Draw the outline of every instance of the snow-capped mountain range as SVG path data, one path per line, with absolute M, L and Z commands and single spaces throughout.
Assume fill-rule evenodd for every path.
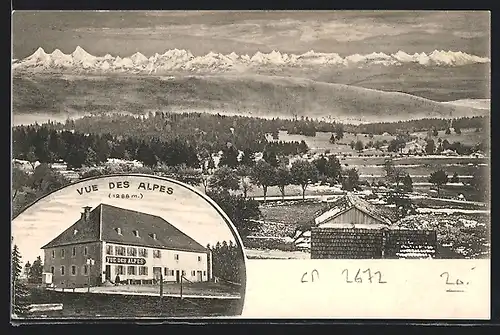
M 211 52 L 203 56 L 194 56 L 190 51 L 174 49 L 161 54 L 157 53 L 149 58 L 138 52 L 128 57 L 113 56 L 109 54 L 102 56 L 94 56 L 78 46 L 72 54 L 65 54 L 58 49 L 49 54 L 45 52 L 43 48 L 38 48 L 32 55 L 20 60 L 12 60 L 12 70 L 56 71 L 65 72 L 66 70 L 78 72 L 118 72 L 141 73 L 161 73 L 166 71 L 181 70 L 196 72 L 201 71 L 214 71 L 244 70 L 262 66 L 293 67 L 324 66 L 353 66 L 357 67 L 377 64 L 387 66 L 396 66 L 408 63 L 419 64 L 423 66 L 460 66 L 479 63 L 489 63 L 490 59 L 461 52 L 436 50 L 429 54 L 423 53 L 408 54 L 400 50 L 394 54 L 374 53 L 364 55 L 356 54 L 343 57 L 336 53 L 319 53 L 311 51 L 299 55 L 282 53 L 275 51 L 268 53 L 257 52 L 253 56 L 239 55 L 233 52 L 227 55 Z

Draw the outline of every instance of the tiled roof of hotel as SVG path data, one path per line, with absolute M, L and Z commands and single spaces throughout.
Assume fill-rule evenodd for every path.
M 83 217 L 46 245 L 42 249 L 71 244 L 102 241 L 130 245 L 185 251 L 206 252 L 206 248 L 162 218 L 158 216 L 117 207 L 105 204 L 100 204 L 90 212 L 88 220 L 86 222 Z

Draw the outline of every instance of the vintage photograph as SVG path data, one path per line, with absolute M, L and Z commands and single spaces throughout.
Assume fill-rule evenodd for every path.
M 13 219 L 12 228 L 14 283 L 13 313 L 16 319 L 77 318 L 197 317 L 238 316 L 242 311 L 245 285 L 245 262 L 243 250 L 236 231 L 219 208 L 195 191 L 181 183 L 145 175 L 117 175 L 96 177 L 72 184 L 41 198 Z
M 97 176 L 137 173 L 170 178 L 188 184 L 219 206 L 235 227 L 249 261 L 275 259 L 474 259 L 490 258 L 490 13 L 486 11 L 145 11 L 41 12 L 15 11 L 13 15 L 12 86 L 12 211 L 16 221 L 28 216 L 27 205 L 63 186 Z M 24 262 L 34 263 L 37 257 L 49 257 L 43 273 L 50 273 L 54 263 L 53 288 L 85 281 L 77 276 L 72 282 L 60 278 L 61 268 L 50 258 L 52 250 L 71 237 L 81 214 L 119 216 L 143 219 L 155 227 L 163 220 L 175 226 L 166 209 L 150 220 L 148 210 L 110 203 L 106 196 L 91 203 L 79 202 L 54 230 L 43 228 L 47 235 L 35 234 L 37 244 L 23 238 L 14 238 L 13 244 L 36 248 L 36 253 L 19 249 Z M 104 284 L 140 279 L 103 261 L 94 280 Z M 184 230 L 182 222 L 177 226 L 193 254 L 202 250 L 187 242 L 192 237 L 203 249 L 217 239 L 200 240 Z M 116 243 L 117 232 L 111 229 L 94 243 Z M 154 250 L 155 240 L 150 239 L 139 247 Z M 168 267 L 167 276 L 177 282 L 177 270 Z M 143 281 L 156 279 L 152 265 Z M 197 280 L 199 274 L 187 272 L 187 280 Z M 94 224 L 106 226 L 105 216 Z M 51 215 L 43 224 L 55 225 Z M 56 211 L 66 210 L 62 201 Z M 142 235 L 156 232 L 137 230 Z

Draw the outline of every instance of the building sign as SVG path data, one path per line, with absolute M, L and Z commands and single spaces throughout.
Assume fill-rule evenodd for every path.
M 106 256 L 106 261 L 107 263 L 118 264 L 125 264 L 142 265 L 146 264 L 146 259 L 142 258 L 121 257 Z

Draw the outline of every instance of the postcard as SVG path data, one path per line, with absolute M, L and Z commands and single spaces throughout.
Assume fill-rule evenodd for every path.
M 12 320 L 36 322 L 108 319 L 246 318 L 397 319 L 490 319 L 490 80 L 490 12 L 482 11 L 337 11 L 14 11 L 12 55 Z

